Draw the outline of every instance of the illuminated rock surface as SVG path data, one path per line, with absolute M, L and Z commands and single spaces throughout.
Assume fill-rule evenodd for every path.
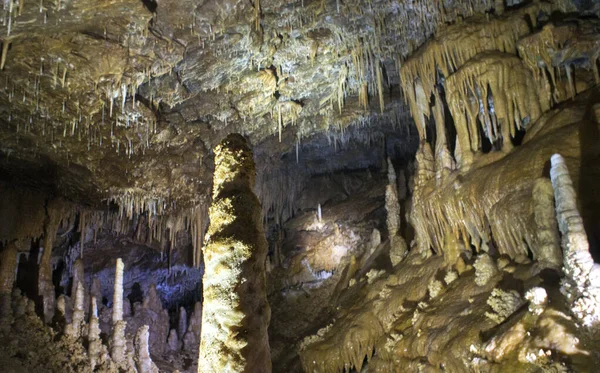
M 600 359 L 600 134 L 600 5 L 594 0 L 370 0 L 107 0 L 3 1 L 0 5 L 0 335 L 0 370 L 10 372 L 480 372 L 596 372 Z

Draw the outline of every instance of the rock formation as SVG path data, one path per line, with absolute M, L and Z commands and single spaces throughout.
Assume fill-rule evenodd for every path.
M 15 372 L 313 372 L 590 372 L 600 363 L 600 266 L 595 263 L 600 243 L 600 3 L 587 0 L 421 0 L 417 1 L 351 0 L 209 0 L 29 1 L 4 0 L 0 12 L 0 338 L 0 370 Z
M 123 278 L 124 264 L 121 258 L 117 258 L 116 265 L 114 283 L 112 315 L 112 329 L 110 339 L 110 355 L 112 359 L 118 366 L 123 368 L 127 366 L 127 351 L 125 333 L 127 322 L 123 320 Z
M 198 370 L 205 372 L 271 372 L 270 350 L 267 335 L 270 313 L 265 291 L 265 265 L 267 245 L 262 225 L 260 205 L 252 190 L 255 177 L 254 161 L 246 141 L 241 135 L 229 135 L 215 149 L 215 171 L 213 183 L 213 202 L 210 208 L 210 223 L 207 234 L 207 243 L 204 249 L 205 276 L 203 280 L 204 296 L 202 312 L 202 329 Z
M 149 327 L 146 325 L 141 327 L 136 334 L 135 341 L 135 357 L 137 372 L 140 373 L 158 373 L 159 371 L 155 364 L 151 361 L 148 341 L 149 337 Z

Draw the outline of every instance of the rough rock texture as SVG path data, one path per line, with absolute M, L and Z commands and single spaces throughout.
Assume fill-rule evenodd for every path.
M 600 364 L 597 332 L 600 267 L 592 261 L 600 244 L 600 74 L 600 6 L 594 1 L 398 0 L 169 0 L 41 1 L 5 0 L 0 8 L 0 335 L 0 366 L 19 372 L 198 371 L 201 333 L 207 343 L 229 350 L 211 371 L 262 371 L 271 362 L 275 372 L 538 372 L 589 371 Z M 240 174 L 222 172 L 220 141 L 230 133 L 241 133 L 253 150 Z M 250 323 L 259 336 L 236 330 L 216 344 L 211 336 Z M 218 181 L 238 175 L 245 181 L 222 189 Z M 114 266 L 116 257 L 127 263 L 127 272 Z M 265 291 L 272 314 L 267 341 L 268 310 Z M 253 257 L 248 242 L 260 242 Z
M 600 272 L 600 266 L 594 262 L 589 251 L 589 245 L 581 217 L 577 208 L 577 198 L 564 158 L 559 154 L 554 154 L 551 159 L 552 165 L 550 172 L 555 195 L 558 223 L 562 236 L 563 259 L 566 278 L 563 288 L 573 305 L 572 311 L 585 326 L 591 327 L 598 331 L 600 320 L 600 288 L 597 282 Z
M 202 328 L 198 369 L 203 372 L 246 372 L 267 373 L 271 372 L 270 350 L 267 333 L 270 317 L 270 309 L 266 297 L 265 263 L 267 250 L 267 244 L 262 225 L 260 205 L 252 190 L 255 177 L 255 170 L 251 152 L 245 139 L 240 135 L 235 134 L 227 137 L 215 148 L 215 172 L 213 186 L 213 201 L 209 214 L 211 220 L 207 235 L 207 244 L 204 250 L 205 275 L 203 279 L 203 290 Z
M 140 327 L 136 334 L 135 341 L 135 364 L 138 373 L 158 373 L 159 371 L 155 364 L 151 360 L 148 340 L 149 338 L 149 327 L 146 325 Z

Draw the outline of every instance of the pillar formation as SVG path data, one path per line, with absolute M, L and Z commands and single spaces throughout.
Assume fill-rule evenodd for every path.
M 232 134 L 225 138 L 215 149 L 215 170 L 213 182 L 213 200 L 209 211 L 210 221 L 204 253 L 205 273 L 203 280 L 204 295 L 201 340 L 199 355 L 198 371 L 204 373 L 221 372 L 271 373 L 271 361 L 267 330 L 270 319 L 270 308 L 267 302 L 265 284 L 265 265 L 267 244 L 263 229 L 260 204 L 252 189 L 255 179 L 255 167 L 250 149 L 242 135 Z

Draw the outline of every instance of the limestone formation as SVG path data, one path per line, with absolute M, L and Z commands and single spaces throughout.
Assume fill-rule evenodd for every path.
M 125 334 L 127 322 L 123 320 L 123 275 L 124 265 L 122 260 L 119 257 L 116 261 L 114 286 L 112 316 L 112 327 L 110 339 L 110 355 L 112 359 L 119 367 L 123 368 L 128 365 L 127 358 L 127 348 Z
M 82 330 L 84 322 L 85 315 L 84 308 L 84 288 L 81 281 L 77 281 L 75 288 L 73 306 L 73 310 L 72 319 L 70 323 L 66 326 L 65 330 L 65 334 L 70 337 L 76 339 L 81 337 Z
M 397 177 L 391 160 L 388 157 L 388 184 L 386 188 L 386 201 L 385 205 L 386 209 L 386 219 L 390 243 L 390 259 L 393 265 L 395 265 L 402 261 L 406 254 L 407 250 L 406 244 L 403 238 L 400 234 L 400 206 L 397 193 L 398 190 L 396 182 Z
M 135 364 L 138 373 L 158 373 L 159 371 L 155 364 L 153 362 L 150 356 L 149 346 L 148 342 L 149 336 L 149 327 L 146 325 L 140 327 L 136 334 L 135 341 Z
M 39 264 L 38 287 L 38 291 L 42 301 L 42 309 L 46 323 L 48 323 L 53 319 L 55 304 L 55 290 L 52 281 L 52 274 L 51 259 L 54 242 L 59 223 L 59 218 L 62 205 L 58 200 L 54 200 L 47 208 L 47 216 L 44 225 L 44 237 L 42 245 L 43 251 Z
M 260 205 L 252 190 L 255 177 L 255 170 L 251 152 L 244 138 L 239 135 L 229 135 L 215 149 L 215 169 L 213 185 L 213 200 L 210 210 L 210 224 L 207 234 L 207 242 L 204 252 L 205 274 L 203 282 L 204 294 L 202 317 L 202 329 L 198 370 L 204 372 L 247 372 L 266 373 L 271 372 L 271 363 L 267 329 L 270 317 L 270 309 L 266 299 L 264 266 L 267 246 L 262 225 Z
M 113 301 L 112 312 L 112 322 L 115 323 L 119 321 L 123 320 L 123 278 L 124 264 L 121 258 L 118 258 L 116 261 L 114 283 Z
M 534 258 L 543 266 L 559 269 L 562 265 L 562 254 L 558 232 L 558 228 L 554 206 L 554 194 L 551 181 L 546 178 L 540 178 L 535 181 L 532 193 L 534 208 L 534 217 L 537 228 L 537 237 L 536 244 L 532 247 Z
M 561 244 L 563 251 L 563 269 L 567 278 L 564 282 L 562 289 L 567 295 L 572 303 L 572 311 L 579 320 L 586 326 L 596 328 L 600 320 L 600 286 L 597 281 L 600 273 L 600 266 L 594 262 L 589 251 L 589 245 L 583 223 L 577 207 L 577 198 L 564 158 L 559 154 L 554 154 L 551 159 L 552 164 L 550 172 L 556 203 L 556 213 L 561 234 Z
M 178 318 L 178 322 L 176 332 L 180 339 L 184 339 L 183 338 L 187 330 L 187 325 L 188 321 L 187 317 L 187 313 L 184 307 L 180 307 L 179 310 Z
M 90 365 L 92 370 L 98 365 L 104 347 L 100 338 L 100 331 L 98 315 L 97 308 L 97 302 L 95 297 L 91 297 L 91 313 L 89 323 L 88 341 L 89 341 L 88 349 L 88 353 L 90 361 Z
M 475 283 L 480 286 L 484 286 L 488 283 L 490 279 L 497 275 L 498 271 L 495 261 L 487 254 L 483 254 L 478 256 L 473 266 L 476 271 Z
M 600 365 L 600 265 L 592 261 L 600 244 L 600 6 L 596 1 L 448 0 L 389 1 L 329 0 L 211 0 L 27 1 L 5 0 L 0 17 L 0 342 L 0 371 L 59 373 L 176 372 L 321 373 L 364 372 L 587 372 Z
M 194 310 L 190 316 L 189 324 L 188 325 L 187 330 L 183 337 L 183 346 L 184 350 L 189 351 L 197 351 L 199 347 L 202 327 L 202 305 L 200 302 L 196 302 L 194 306 Z

